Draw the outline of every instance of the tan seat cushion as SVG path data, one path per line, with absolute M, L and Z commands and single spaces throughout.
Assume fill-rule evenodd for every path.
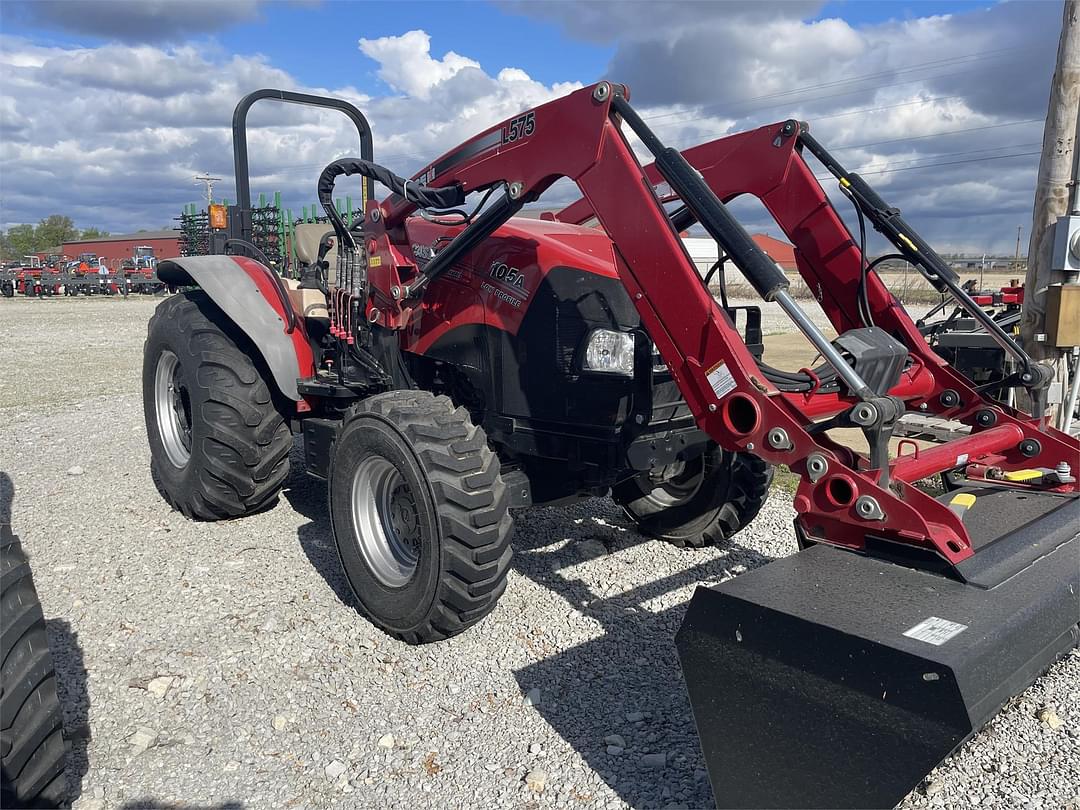
M 325 223 L 303 223 L 295 226 L 295 242 L 294 247 L 297 258 L 302 262 L 309 265 L 313 264 L 318 258 L 319 244 L 324 235 L 333 233 L 333 229 Z M 328 282 L 331 287 L 336 283 L 337 249 L 337 241 L 336 236 L 325 258 L 329 265 L 328 276 Z
M 296 281 L 292 279 L 283 279 L 287 289 L 290 302 L 294 310 L 305 318 L 323 319 L 328 321 L 329 317 L 326 299 L 322 292 L 317 289 L 299 288 Z

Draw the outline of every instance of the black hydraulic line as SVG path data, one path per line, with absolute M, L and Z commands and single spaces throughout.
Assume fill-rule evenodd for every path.
M 890 260 L 902 260 L 910 264 L 911 263 L 907 256 L 897 253 L 893 253 L 880 256 L 872 261 L 867 268 L 868 272 L 876 269 L 878 265 Z
M 764 300 L 772 301 L 780 291 L 788 289 L 790 283 L 786 275 L 753 241 L 748 233 L 718 199 L 702 178 L 677 149 L 666 147 L 649 128 L 622 95 L 614 95 L 611 102 L 612 108 L 635 133 L 654 156 L 656 168 L 709 234 L 729 256 Z
M 365 159 L 342 158 L 327 165 L 320 174 L 317 185 L 318 198 L 343 245 L 355 245 L 355 241 L 334 205 L 333 192 L 336 178 L 343 175 L 348 176 L 359 174 L 370 180 L 375 179 L 395 193 L 422 207 L 447 208 L 463 204 L 465 197 L 464 189 L 458 184 L 444 187 L 427 187 L 400 177 L 384 167 Z
M 697 222 L 697 218 L 693 211 L 686 206 L 682 205 L 673 211 L 670 215 L 669 219 L 673 228 L 677 232 L 681 232 L 687 229 Z
M 420 294 L 433 279 L 450 267 L 463 256 L 487 238 L 520 210 L 525 202 L 524 197 L 517 200 L 512 199 L 509 194 L 505 194 L 483 211 L 463 230 L 436 254 L 434 258 L 425 265 L 418 280 L 408 287 L 408 295 L 412 297 Z
M 719 280 L 719 290 L 722 309 L 729 309 L 726 286 L 726 279 L 725 264 L 728 258 L 727 256 L 721 256 L 710 268 L 705 277 L 704 282 L 706 289 L 708 290 L 713 276 L 718 274 Z
M 265 253 L 253 243 L 248 240 L 234 237 L 225 239 L 224 247 L 227 249 L 233 246 L 240 246 L 243 250 L 251 251 L 258 255 L 252 256 L 269 268 L 272 265 Z
M 940 292 L 948 292 L 992 337 L 1003 349 L 1023 365 L 1025 382 L 1029 384 L 1037 384 L 1046 382 L 1046 375 L 1037 370 L 1035 361 L 980 307 L 960 285 L 958 275 L 904 220 L 899 209 L 891 207 L 857 174 L 847 172 L 833 156 L 802 127 L 799 136 L 799 144 L 811 152 L 851 195 L 879 233 L 886 237 L 921 274 Z
M 694 214 L 705 229 L 733 261 L 764 301 L 776 301 L 844 382 L 853 395 L 865 400 L 873 398 L 873 391 L 789 294 L 790 283 L 784 271 L 760 249 L 748 233 L 715 195 L 697 170 L 693 168 L 678 150 L 664 146 L 622 95 L 616 93 L 611 100 L 611 110 L 634 131 L 654 157 L 657 170 L 667 181 L 673 191 Z M 794 122 L 788 122 L 780 136 L 797 135 L 798 129 Z

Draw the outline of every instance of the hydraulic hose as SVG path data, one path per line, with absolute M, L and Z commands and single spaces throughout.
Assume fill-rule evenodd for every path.
M 401 178 L 386 168 L 371 161 L 355 158 L 342 158 L 327 165 L 319 176 L 317 188 L 318 198 L 340 239 L 345 244 L 356 244 L 334 206 L 332 195 L 336 178 L 343 175 L 349 176 L 358 174 L 378 181 L 395 193 L 423 208 L 450 208 L 462 205 L 467 197 L 461 184 L 455 184 L 444 187 L 429 187 Z

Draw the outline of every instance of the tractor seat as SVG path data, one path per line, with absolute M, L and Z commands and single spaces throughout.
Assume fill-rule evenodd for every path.
M 329 316 L 326 298 L 320 289 L 300 287 L 296 279 L 282 279 L 286 287 L 289 300 L 295 312 L 303 316 L 306 321 L 318 320 L 325 321 L 327 328 L 329 324 Z
M 324 235 L 333 234 L 333 229 L 324 223 L 304 223 L 295 225 L 294 250 L 299 261 L 306 265 L 312 265 L 317 261 L 320 242 Z M 335 267 L 337 255 L 336 240 L 325 258 L 330 264 L 332 272 Z
M 295 311 L 301 314 L 318 332 L 320 327 L 329 328 L 329 317 L 326 298 L 319 289 L 303 287 L 293 280 L 286 280 L 289 298 Z M 318 258 L 319 245 L 324 235 L 334 231 L 324 223 L 303 223 L 295 226 L 293 249 L 298 260 L 303 266 L 312 267 Z M 329 265 L 328 282 L 333 285 L 337 258 L 335 244 L 327 254 L 325 258 Z

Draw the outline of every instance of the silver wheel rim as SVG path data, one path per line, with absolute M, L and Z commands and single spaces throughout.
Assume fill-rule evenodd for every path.
M 386 459 L 379 456 L 369 456 L 361 461 L 353 476 L 351 496 L 354 531 L 361 554 L 372 573 L 381 583 L 389 587 L 401 587 L 411 579 L 416 570 L 420 554 L 420 519 L 415 497 L 408 484 L 394 465 Z
M 177 356 L 169 350 L 164 350 L 159 356 L 155 373 L 155 408 L 158 431 L 169 462 L 178 469 L 183 469 L 191 458 L 191 408 L 189 394 L 181 379 L 181 368 Z
M 704 480 L 706 464 L 703 456 L 690 462 L 678 461 L 663 468 L 661 477 L 652 481 L 654 488 L 646 495 L 647 499 L 660 506 L 666 508 L 683 504 L 690 500 L 700 489 Z

